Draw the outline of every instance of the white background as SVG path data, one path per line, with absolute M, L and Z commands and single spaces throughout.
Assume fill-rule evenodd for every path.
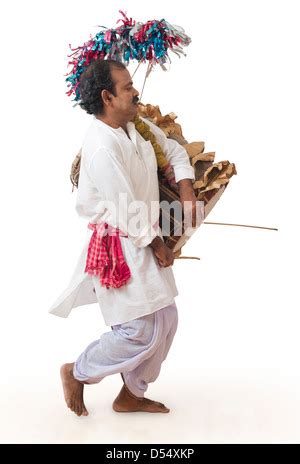
M 42 2 L 29 0 L 1 4 L 1 197 L 2 201 L 1 280 L 1 409 L 0 440 L 4 443 L 175 443 L 300 442 L 299 299 L 298 188 L 299 152 L 299 19 L 296 1 L 183 1 L 117 2 L 84 1 Z M 120 376 L 108 377 L 98 385 L 86 388 L 86 402 L 91 416 L 79 419 L 65 408 L 59 378 L 59 365 L 74 361 L 86 345 L 106 330 L 98 304 L 75 309 L 67 320 L 47 314 L 48 308 L 68 284 L 86 235 L 86 223 L 78 218 L 74 208 L 77 192 L 71 193 L 70 168 L 91 119 L 65 95 L 68 45 L 78 46 L 97 32 L 97 24 L 115 28 L 120 8 L 139 21 L 164 18 L 171 23 L 181 25 L 192 38 L 186 58 L 170 54 L 172 61 L 169 73 L 157 68 L 146 84 L 142 102 L 159 104 L 163 113 L 174 111 L 188 141 L 205 140 L 207 151 L 216 151 L 216 161 L 228 159 L 236 164 L 238 173 L 207 220 L 279 227 L 279 232 L 232 227 L 203 225 L 184 248 L 184 255 L 199 256 L 202 260 L 177 260 L 173 267 L 180 295 L 176 300 L 179 312 L 179 328 L 168 358 L 157 381 L 149 386 L 147 396 L 164 402 L 172 409 L 168 415 L 127 414 L 121 416 L 111 410 L 111 403 L 122 385 Z M 135 75 L 135 86 L 140 90 L 146 66 Z

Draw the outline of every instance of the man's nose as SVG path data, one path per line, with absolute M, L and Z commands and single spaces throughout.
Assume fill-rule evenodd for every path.
M 134 96 L 139 96 L 139 92 L 134 88 Z

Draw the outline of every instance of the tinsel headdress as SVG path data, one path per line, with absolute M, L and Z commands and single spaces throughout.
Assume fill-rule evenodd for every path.
M 165 63 L 171 62 L 168 52 L 171 51 L 178 56 L 185 55 L 183 48 L 191 43 L 191 39 L 185 33 L 181 27 L 169 24 L 165 19 L 157 20 L 150 20 L 145 23 L 138 22 L 128 18 L 124 12 L 120 11 L 124 19 L 119 19 L 117 23 L 121 22 L 124 23 L 116 28 L 108 29 L 100 25 L 101 29 L 94 37 L 90 36 L 90 40 L 75 49 L 70 48 L 73 53 L 67 57 L 71 58 L 68 65 L 72 67 L 66 80 L 69 88 L 67 92 L 68 96 L 75 96 L 74 101 L 79 102 L 80 98 L 79 82 L 81 74 L 88 67 L 90 63 L 97 59 L 111 59 L 122 62 L 127 66 L 131 60 L 135 60 L 139 63 L 148 61 L 151 70 L 155 64 L 159 64 L 166 71 Z

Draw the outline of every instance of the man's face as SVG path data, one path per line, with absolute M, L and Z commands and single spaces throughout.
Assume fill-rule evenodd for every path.
M 127 69 L 120 69 L 112 67 L 111 72 L 111 76 L 115 84 L 115 92 L 116 96 L 112 95 L 112 109 L 118 118 L 120 118 L 127 122 L 132 120 L 136 115 L 138 110 L 138 106 L 137 104 L 139 100 L 138 98 L 139 92 L 133 87 L 133 83 L 130 75 Z

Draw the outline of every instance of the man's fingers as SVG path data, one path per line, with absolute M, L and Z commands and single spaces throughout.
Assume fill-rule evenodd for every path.
M 166 261 L 162 262 L 164 261 L 159 261 L 160 268 L 161 267 L 167 267 L 173 264 L 173 260 L 172 262 Z

